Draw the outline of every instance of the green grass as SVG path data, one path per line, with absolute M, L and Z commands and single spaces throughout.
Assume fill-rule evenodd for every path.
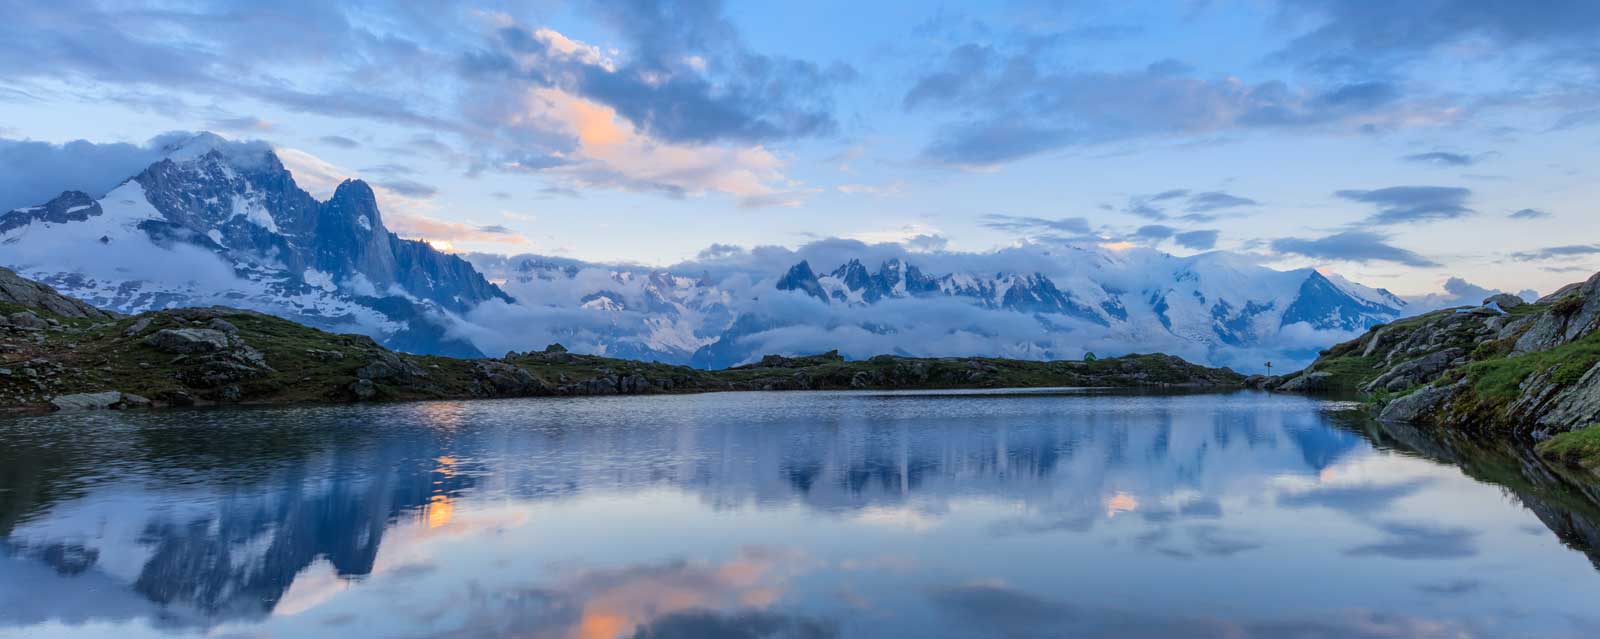
M 1564 463 L 1589 467 L 1600 467 L 1600 423 L 1581 429 L 1562 433 L 1539 444 L 1536 449 L 1541 456 Z
M 1576 382 L 1584 373 L 1600 361 L 1600 332 L 1592 333 L 1577 341 L 1548 350 L 1475 362 L 1467 366 L 1466 373 L 1477 396 L 1488 404 L 1505 404 L 1520 395 L 1520 386 L 1528 377 L 1537 373 L 1552 372 L 1552 381 L 1561 385 L 1569 385 Z
M 1381 361 L 1378 357 L 1351 355 L 1318 361 L 1308 370 L 1318 372 L 1325 372 L 1331 375 L 1326 382 L 1329 388 L 1335 390 L 1356 390 L 1381 375 L 1384 370 L 1379 366 Z

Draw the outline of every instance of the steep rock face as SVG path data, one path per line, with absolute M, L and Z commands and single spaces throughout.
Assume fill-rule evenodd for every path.
M 828 296 L 823 290 L 816 276 L 808 262 L 803 261 L 790 268 L 788 272 L 776 282 L 776 289 L 786 291 L 796 290 L 823 301 L 828 301 Z
M 1313 325 L 1348 330 L 1363 330 L 1393 318 L 1405 303 L 1382 289 L 1377 291 L 1385 297 L 1378 301 L 1363 299 L 1350 294 L 1320 273 L 1312 271 L 1301 286 L 1294 302 L 1285 311 L 1279 324 L 1286 325 L 1304 321 Z
M 1540 436 L 1581 428 L 1600 421 L 1600 273 L 1530 305 L 1490 296 L 1483 306 L 1443 310 L 1371 330 L 1360 338 L 1328 349 L 1307 371 L 1332 376 L 1334 387 L 1377 394 L 1382 404 L 1382 419 L 1424 422 L 1460 429 L 1498 431 Z M 1282 380 L 1264 384 L 1290 390 Z

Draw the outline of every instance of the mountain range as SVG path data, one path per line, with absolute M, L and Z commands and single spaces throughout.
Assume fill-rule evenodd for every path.
M 165 157 L 101 196 L 70 190 L 39 206 L 13 210 L 0 217 L 0 243 L 6 265 L 96 306 L 127 313 L 180 306 L 226 305 L 262 310 L 320 328 L 365 333 L 402 350 L 458 355 L 481 355 L 469 342 L 445 335 L 453 317 L 491 299 L 511 300 L 460 257 L 437 251 L 423 241 L 401 239 L 386 229 L 372 189 L 362 180 L 345 180 L 325 202 L 301 189 L 270 146 L 233 142 L 202 133 L 165 149 Z
M 717 368 L 748 362 L 768 353 L 795 354 L 836 349 L 858 359 L 881 353 L 922 356 L 987 355 L 1033 359 L 1071 359 L 1088 353 L 1167 352 L 1195 361 L 1254 370 L 1265 360 L 1308 363 L 1320 348 L 1419 310 L 1394 294 L 1313 269 L 1277 271 L 1238 254 L 1216 252 L 1180 257 L 1149 249 L 1090 246 L 1022 247 L 981 254 L 909 253 L 896 245 L 849 244 L 839 251 L 772 249 L 729 260 L 705 259 L 666 269 L 598 264 L 558 257 L 444 253 L 424 242 L 401 238 L 386 228 L 373 189 L 361 180 L 346 180 L 324 201 L 303 190 L 270 146 L 201 133 L 163 149 L 166 156 L 102 195 L 70 190 L 43 204 L 0 214 L 0 263 L 97 306 L 125 313 L 182 306 L 226 305 L 268 312 L 319 328 L 367 334 L 392 348 L 411 352 L 468 356 L 528 349 L 559 341 L 578 352 Z

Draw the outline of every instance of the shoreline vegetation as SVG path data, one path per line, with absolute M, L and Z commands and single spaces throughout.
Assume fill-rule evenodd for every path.
M 388 350 L 366 336 L 328 333 L 266 314 L 222 307 L 153 311 L 134 316 L 118 316 L 63 296 L 50 288 L 0 268 L 0 412 L 236 404 L 262 404 L 709 392 L 743 390 L 933 389 L 1076 386 L 1222 388 L 1242 388 L 1246 377 L 1230 370 L 1198 366 L 1168 355 L 1132 355 L 1083 361 L 1033 361 L 983 357 L 931 358 L 883 356 L 851 361 L 834 352 L 802 357 L 767 356 L 755 363 L 717 370 L 569 353 L 559 345 L 495 358 L 471 359 L 403 354 Z

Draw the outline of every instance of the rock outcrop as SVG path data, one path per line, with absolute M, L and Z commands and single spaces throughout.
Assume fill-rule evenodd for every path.
M 49 286 L 20 276 L 10 269 L 0 268 L 0 301 L 26 307 L 38 309 L 62 317 L 108 320 L 115 319 L 118 315 L 94 307 L 84 302 L 61 294 Z
M 1465 430 L 1507 432 L 1539 438 L 1600 422 L 1600 273 L 1530 304 L 1512 296 L 1498 295 L 1485 299 L 1483 306 L 1443 310 L 1376 328 L 1358 339 L 1330 348 L 1306 371 L 1289 379 L 1264 381 L 1261 385 L 1287 391 L 1308 389 L 1299 381 L 1320 373 L 1332 388 L 1367 392 L 1381 405 L 1380 417 L 1385 420 L 1429 423 Z

